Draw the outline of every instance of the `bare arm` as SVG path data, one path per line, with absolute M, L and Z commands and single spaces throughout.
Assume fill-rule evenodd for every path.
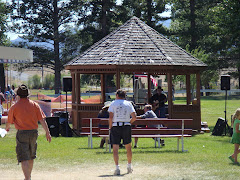
M 6 123 L 6 127 L 5 130 L 8 131 L 10 130 L 10 127 L 11 123 Z
M 113 117 L 114 114 L 111 112 L 109 112 L 109 129 L 113 128 L 112 127 Z
M 130 121 L 131 125 L 135 120 L 136 122 L 136 117 L 137 119 L 136 114 L 137 113 L 133 112 L 132 111 L 131 116 L 132 117 Z
M 40 122 L 46 133 L 46 138 L 49 143 L 51 142 L 51 136 L 46 122 L 45 119 L 41 119 L 43 120 L 40 120 Z

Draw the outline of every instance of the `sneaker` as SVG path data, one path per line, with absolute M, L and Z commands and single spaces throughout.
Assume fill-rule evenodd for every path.
M 133 172 L 133 169 L 131 167 L 127 167 L 127 172 L 128 174 Z
M 164 140 L 160 139 L 160 144 L 163 146 L 165 146 L 165 144 Z
M 120 169 L 116 169 L 114 173 L 114 175 L 120 175 Z
M 135 146 L 134 144 L 134 148 L 137 148 L 136 144 Z

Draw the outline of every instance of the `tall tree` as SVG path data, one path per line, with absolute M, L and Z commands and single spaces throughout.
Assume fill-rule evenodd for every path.
M 7 27 L 7 15 L 8 11 L 6 7 L 6 4 L 0 1 L 0 45 L 5 45 L 9 42 L 7 42 L 7 37 L 5 33 L 6 33 Z M 0 83 L 1 91 L 4 92 L 5 90 L 5 77 L 4 64 L 2 63 L 0 63 Z
M 219 59 L 218 57 L 219 62 L 219 66 L 223 68 L 232 67 L 236 68 L 236 72 L 229 72 L 234 78 L 238 79 L 238 86 L 240 89 L 240 13 L 239 8 L 240 10 L 240 2 L 239 0 L 235 0 L 227 1 L 229 0 L 224 0 L 216 6 L 211 9 L 211 13 L 213 14 L 215 25 L 216 26 L 212 27 L 217 32 L 215 38 L 218 39 L 217 43 L 218 51 Z
M 60 30 L 63 29 L 63 26 L 73 21 L 74 20 L 73 16 L 75 12 L 71 10 L 76 6 L 77 1 L 79 3 L 78 8 L 82 3 L 75 0 L 64 1 L 62 0 L 24 0 L 16 2 L 17 1 L 13 0 L 12 1 L 11 7 L 15 13 L 12 15 L 12 19 L 16 20 L 14 24 L 14 28 L 17 33 L 24 34 L 23 38 L 27 39 L 30 42 L 44 42 L 48 43 L 53 46 L 54 56 L 55 82 L 55 94 L 59 94 L 61 87 L 61 82 L 60 78 L 61 64 L 59 49 L 60 43 L 59 39 L 60 34 Z M 49 62 L 53 59 L 48 59 Z
M 123 0 L 122 5 L 118 8 L 119 14 L 123 22 L 124 22 L 129 19 L 133 16 L 135 16 L 139 18 L 145 22 L 151 27 L 155 29 L 159 32 L 165 34 L 166 34 L 166 30 L 162 25 L 161 21 L 163 21 L 168 19 L 170 18 L 165 17 L 161 17 L 160 14 L 167 10 L 166 7 L 167 1 L 161 0 Z
M 172 20 L 170 30 L 172 35 L 171 39 L 183 48 L 188 50 L 195 55 L 199 55 L 200 51 L 200 56 L 208 66 L 207 70 L 205 72 L 209 73 L 203 73 L 202 78 L 202 83 L 207 89 L 210 81 L 215 81 L 217 75 L 220 68 L 219 66 L 224 64 L 219 64 L 217 60 L 219 56 L 219 48 L 220 46 L 218 42 L 219 37 L 215 36 L 218 32 L 215 26 L 216 26 L 214 18 L 215 15 L 212 10 L 214 7 L 218 6 L 219 2 L 218 0 L 208 0 L 204 1 L 190 0 L 169 0 L 172 4 L 171 8 L 172 12 Z M 193 53 L 197 51 L 199 53 Z
M 82 52 L 83 51 L 95 42 L 101 39 L 111 32 L 111 31 L 119 25 L 116 21 L 116 0 L 88 0 L 83 3 L 83 8 L 79 8 L 77 9 L 79 16 L 81 13 L 81 17 L 78 20 L 78 25 L 80 28 L 81 35 L 83 39 L 83 44 L 84 44 L 81 48 Z
M 172 40 L 185 49 L 188 44 L 190 51 L 199 47 L 207 51 L 207 53 L 212 51 L 211 47 L 212 45 L 206 37 L 208 37 L 214 33 L 211 29 L 212 20 L 208 18 L 209 9 L 217 5 L 218 1 L 216 0 L 207 0 L 203 1 L 193 0 L 169 0 L 172 4 L 171 9 L 172 13 L 171 17 L 172 21 L 171 24 L 171 28 Z

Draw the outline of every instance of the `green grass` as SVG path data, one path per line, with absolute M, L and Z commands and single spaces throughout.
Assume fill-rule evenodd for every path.
M 216 137 L 218 136 L 211 136 L 211 133 L 206 133 L 204 134 L 199 134 L 189 138 L 184 138 L 184 149 L 189 150 L 186 152 L 176 151 L 177 147 L 177 138 L 166 138 L 165 141 L 166 146 L 162 148 L 154 148 L 154 143 L 151 138 L 139 139 L 138 148 L 133 150 L 133 163 L 136 167 L 143 166 L 149 167 L 155 169 L 159 169 L 159 173 L 146 172 L 149 173 L 141 179 L 228 179 L 238 179 L 240 167 L 233 165 L 228 158 L 229 155 L 233 153 L 233 145 L 229 142 L 231 137 L 227 136 Z M 45 139 L 43 130 L 40 126 L 40 133 L 38 141 L 38 157 L 36 160 L 38 170 L 49 169 L 53 169 L 57 167 L 74 167 L 78 165 L 87 166 L 90 164 L 99 167 L 104 164 L 105 166 L 108 165 L 111 169 L 114 165 L 112 155 L 104 150 L 99 148 L 100 138 L 94 137 L 93 140 L 93 149 L 88 148 L 88 141 L 87 137 L 77 137 L 67 138 L 63 137 L 53 138 L 51 143 L 48 143 Z M 218 117 L 224 117 L 225 103 L 224 97 L 205 97 L 201 99 L 202 115 L 202 121 L 207 122 L 210 127 L 214 127 Z M 15 147 L 15 131 L 13 127 L 10 132 L 5 138 L 0 138 L 0 167 L 4 169 L 12 168 L 16 166 Z M 234 96 L 228 97 L 227 106 L 228 118 L 239 106 L 239 101 L 240 97 Z M 126 158 L 125 149 L 120 149 L 120 164 L 126 164 Z

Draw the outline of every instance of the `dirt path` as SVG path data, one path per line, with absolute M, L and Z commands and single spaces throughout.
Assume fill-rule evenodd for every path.
M 137 164 L 134 166 L 134 170 L 132 174 L 126 174 L 126 165 L 120 165 L 121 171 L 121 176 L 113 176 L 113 169 L 109 169 L 114 166 L 109 165 L 107 166 L 97 166 L 97 167 L 93 165 L 85 167 L 86 166 L 77 166 L 70 168 L 63 168 L 47 169 L 42 171 L 35 168 L 32 174 L 32 179 L 35 180 L 84 180 L 107 179 L 139 179 L 143 180 L 148 179 L 166 179 L 170 178 L 171 179 L 179 173 L 178 171 L 166 168 L 162 165 L 156 166 L 146 167 L 143 165 Z M 21 170 L 21 166 L 16 166 L 16 169 L 12 170 L 7 169 L 5 170 L 0 170 L 0 180 L 20 180 L 25 179 Z

